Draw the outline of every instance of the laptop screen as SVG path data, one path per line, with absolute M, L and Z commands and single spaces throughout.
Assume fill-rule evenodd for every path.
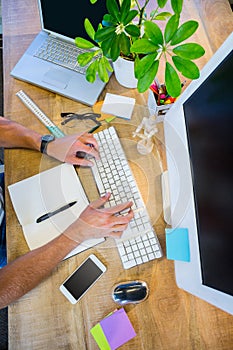
M 90 38 L 88 37 L 84 28 L 84 22 L 85 18 L 88 18 L 92 24 L 95 30 L 96 30 L 99 23 L 101 23 L 103 16 L 107 11 L 105 5 L 105 1 L 101 0 L 92 5 L 89 0 L 39 0 L 41 5 L 42 20 L 42 29 L 51 32 L 62 35 L 69 38 L 73 39 L 78 36 L 80 36 L 90 40 Z
M 232 250 L 233 242 L 232 226 L 233 204 L 233 164 L 232 160 L 233 148 L 233 115 L 231 102 L 233 94 L 233 52 L 231 52 L 217 67 L 184 104 L 184 112 L 187 129 L 193 175 L 194 191 L 198 224 L 198 232 L 201 262 L 202 276 L 203 284 L 228 294 L 233 295 L 233 280 L 232 276 L 233 258 Z

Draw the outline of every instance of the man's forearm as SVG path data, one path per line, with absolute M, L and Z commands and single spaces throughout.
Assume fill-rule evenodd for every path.
M 18 148 L 27 148 L 36 150 L 40 150 L 41 139 L 41 135 L 38 133 L 19 124 L 6 118 L 0 117 L 0 147 L 11 148 L 15 147 Z
M 39 284 L 44 278 L 46 278 L 57 265 L 68 253 L 76 247 L 78 243 L 76 243 L 65 236 L 61 235 L 41 248 L 36 249 L 20 257 L 0 270 L 0 309 L 8 305 L 19 298 Z

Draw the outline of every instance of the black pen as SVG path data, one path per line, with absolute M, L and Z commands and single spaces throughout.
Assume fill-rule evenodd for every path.
M 73 201 L 75 202 L 72 202 L 63 206 L 60 208 L 52 212 L 49 212 L 39 217 L 36 221 L 38 223 L 39 223 L 51 217 L 52 216 L 53 216 L 58 213 L 63 211 L 71 207 L 75 204 L 77 203 L 77 201 Z
M 92 133 L 100 127 L 100 125 L 97 125 L 95 126 L 91 129 L 87 132 L 89 133 Z

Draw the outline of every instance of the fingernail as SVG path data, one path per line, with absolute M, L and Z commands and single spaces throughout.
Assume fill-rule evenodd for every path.
M 108 192 L 106 193 L 101 197 L 104 198 L 106 197 L 110 194 Z

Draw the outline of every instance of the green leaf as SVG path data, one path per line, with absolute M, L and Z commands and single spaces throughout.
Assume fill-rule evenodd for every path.
M 99 23 L 97 27 L 97 31 L 103 28 L 102 23 Z
M 77 60 L 80 66 L 85 66 L 89 63 L 90 63 L 93 58 L 95 54 L 95 52 L 93 51 L 89 52 L 86 52 L 78 55 Z
M 86 32 L 91 39 L 94 40 L 95 31 L 91 23 L 88 18 L 85 18 L 84 23 L 84 27 L 86 31 Z
M 110 56 L 110 50 L 112 46 L 112 42 L 114 38 L 114 36 L 106 40 L 104 40 L 101 44 L 101 48 L 103 52 L 103 56 L 104 55 L 108 57 Z
M 180 14 L 182 10 L 183 4 L 183 0 L 171 0 L 171 3 L 173 11 L 177 14 Z
M 165 83 L 168 94 L 173 97 L 177 97 L 180 95 L 181 91 L 181 84 L 180 79 L 177 73 L 173 67 L 169 62 L 166 62 L 165 75 Z
M 106 13 L 103 17 L 102 24 L 103 26 L 110 27 L 116 26 L 117 23 L 111 15 L 107 14 Z
M 136 25 L 130 24 L 125 27 L 125 31 L 131 36 L 135 37 L 139 37 L 140 35 L 140 30 Z
M 108 39 L 114 35 L 115 31 L 115 27 L 104 27 L 106 28 L 102 28 L 98 30 L 95 34 L 95 41 L 100 42 L 101 42 Z
M 179 16 L 177 15 L 173 15 L 168 21 L 165 28 L 164 34 L 165 42 L 168 43 L 172 38 L 175 32 L 176 32 L 179 25 Z
M 136 56 L 134 62 L 134 72 L 135 78 L 139 79 L 138 78 L 138 76 L 137 76 L 139 71 L 138 66 L 139 63 L 140 65 L 140 60 L 138 56 Z
M 120 37 L 121 36 L 117 35 L 113 38 L 112 43 L 112 45 L 110 51 L 110 56 L 113 62 L 117 60 L 116 59 L 120 56 L 120 45 L 119 41 Z
M 97 59 L 96 61 L 93 61 L 89 66 L 86 71 L 86 80 L 91 83 L 92 83 L 96 80 L 96 76 L 98 67 Z
M 152 10 L 150 13 L 150 19 L 153 19 L 156 15 L 158 12 L 157 10 Z
M 91 4 L 95 4 L 97 1 L 98 0 L 90 0 Z
M 176 55 L 186 59 L 192 60 L 193 59 L 197 59 L 204 55 L 205 51 L 203 47 L 201 45 L 194 43 L 185 43 L 187 44 L 180 45 L 174 48 L 173 51 Z
M 128 36 L 124 33 L 123 32 L 120 34 L 119 41 L 120 49 L 124 55 L 128 56 L 130 53 L 130 40 Z
M 98 66 L 98 74 L 101 80 L 105 83 L 107 83 L 109 81 L 109 77 L 108 74 L 105 59 L 104 61 L 103 57 L 99 59 Z
M 135 77 L 138 79 L 145 74 L 145 73 L 152 65 L 156 58 L 157 54 L 158 53 L 153 53 L 155 54 L 150 54 L 145 56 L 141 59 L 139 59 L 137 60 L 137 64 L 135 64 Z
M 131 0 L 123 0 L 122 4 L 121 5 L 120 11 L 121 15 L 120 21 L 123 23 L 124 23 L 124 21 L 128 14 L 130 10 L 131 2 Z
M 111 72 L 113 72 L 113 69 L 110 63 L 107 58 L 103 56 L 102 58 L 105 62 L 106 69 Z
M 152 42 L 147 39 L 143 38 L 135 41 L 131 47 L 130 51 L 132 52 L 130 53 L 148 54 L 157 52 L 157 51 L 159 47 Z
M 173 36 L 171 41 L 171 45 L 176 45 L 190 37 L 197 29 L 198 27 L 198 22 L 196 21 L 191 20 L 182 24 L 177 30 Z
M 120 15 L 118 3 L 117 4 L 116 0 L 106 0 L 106 6 L 108 11 L 117 22 L 121 21 L 120 20 Z
M 155 20 L 166 20 L 173 15 L 169 12 L 162 12 L 158 14 L 154 17 L 152 18 Z
M 75 43 L 77 47 L 84 49 L 88 49 L 96 47 L 95 46 L 95 45 L 89 41 L 80 37 L 76 37 L 75 39 Z
M 124 21 L 123 22 L 124 25 L 127 25 L 129 23 L 137 16 L 138 12 L 137 10 L 131 10 L 128 14 Z
M 191 61 L 177 56 L 173 56 L 172 59 L 178 71 L 179 71 L 183 74 L 182 75 L 190 79 L 195 79 L 199 78 L 200 74 L 199 70 L 197 66 L 194 62 Z M 174 97 L 176 97 L 175 95 Z
M 149 88 L 156 76 L 158 69 L 159 65 L 159 61 L 157 60 L 158 61 L 154 61 L 149 70 L 142 76 L 138 79 L 137 87 L 139 92 L 142 93 L 149 89 Z
M 145 29 L 145 33 L 148 39 L 150 39 L 153 43 L 157 45 L 160 44 L 162 45 L 163 43 L 163 37 L 161 29 L 160 29 L 156 23 L 149 21 L 145 21 L 144 24 Z
M 168 0 L 158 0 L 157 3 L 158 1 L 158 5 L 161 9 L 162 8 L 166 5 L 167 1 Z

